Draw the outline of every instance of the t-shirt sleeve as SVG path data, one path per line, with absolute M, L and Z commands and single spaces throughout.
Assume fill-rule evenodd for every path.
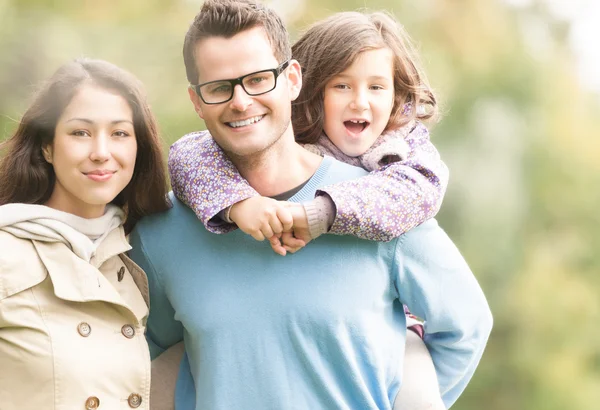
M 150 301 L 150 310 L 146 330 L 146 338 L 149 344 L 151 356 L 152 360 L 170 347 L 183 340 L 183 327 L 181 323 L 175 319 L 175 311 L 171 304 L 167 295 L 166 290 L 162 283 L 161 274 L 155 267 L 151 258 L 152 250 L 145 246 L 143 235 L 138 225 L 131 233 L 129 238 L 132 249 L 129 253 L 130 258 L 139 265 L 145 272 L 148 278 Z
M 411 312 L 425 320 L 425 332 L 424 341 L 430 352 L 438 377 L 442 397 L 446 406 L 450 407 L 464 390 L 474 373 L 483 353 L 492 328 L 492 314 L 482 290 L 466 262 L 456 247 L 435 220 L 431 220 L 400 237 L 397 243 L 393 272 L 400 301 L 408 306 Z

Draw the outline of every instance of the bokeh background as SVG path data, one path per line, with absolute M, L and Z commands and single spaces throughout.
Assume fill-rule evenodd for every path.
M 362 8 L 391 10 L 406 27 L 418 45 L 431 82 L 441 98 L 446 116 L 432 128 L 432 138 L 451 170 L 451 182 L 439 219 L 466 257 L 488 296 L 496 320 L 487 351 L 473 380 L 454 408 L 460 410 L 566 410 L 597 410 L 600 406 L 600 205 L 600 8 L 597 0 L 275 0 L 270 2 L 287 20 L 293 41 L 308 24 L 337 11 Z M 0 140 L 7 138 L 15 128 L 37 84 L 67 60 L 81 56 L 106 59 L 135 73 L 145 83 L 167 147 L 185 133 L 204 128 L 188 100 L 181 51 L 184 33 L 202 3 L 198 0 L 0 0 Z

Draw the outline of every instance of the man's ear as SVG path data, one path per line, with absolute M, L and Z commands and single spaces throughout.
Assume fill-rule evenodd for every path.
M 53 159 L 52 158 L 53 156 L 52 145 L 49 144 L 43 147 L 42 148 L 42 154 L 45 160 L 50 164 L 52 164 Z
M 286 75 L 288 80 L 288 85 L 291 98 L 292 101 L 296 99 L 299 95 L 302 85 L 302 76 L 300 64 L 297 60 L 291 59 L 286 71 Z
M 193 103 L 195 110 L 198 114 L 200 118 L 204 119 L 202 110 L 200 97 L 198 96 L 191 86 L 188 87 L 188 92 L 190 100 Z

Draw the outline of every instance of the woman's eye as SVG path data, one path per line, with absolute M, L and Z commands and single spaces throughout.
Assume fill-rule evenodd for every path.
M 74 136 L 77 136 L 82 137 L 89 136 L 89 133 L 87 131 L 81 130 L 77 130 L 70 133 Z
M 126 137 L 130 135 L 127 132 L 123 131 L 116 131 L 112 134 L 115 136 L 120 137 Z

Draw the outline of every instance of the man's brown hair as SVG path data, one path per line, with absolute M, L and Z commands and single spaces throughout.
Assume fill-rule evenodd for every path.
M 190 26 L 184 40 L 183 54 L 188 82 L 195 85 L 199 83 L 199 75 L 195 59 L 195 49 L 198 42 L 204 39 L 212 37 L 219 37 L 230 38 L 241 32 L 257 27 L 263 28 L 269 40 L 276 59 L 281 63 L 291 58 L 291 50 L 288 32 L 281 18 L 272 10 L 265 6 L 253 1 L 245 0 L 206 0 Z
M 393 54 L 394 86 L 395 98 L 393 109 L 386 130 L 399 128 L 414 119 L 426 120 L 437 116 L 438 112 L 437 102 L 419 62 L 417 55 L 408 35 L 399 23 L 387 13 L 377 12 L 366 14 L 358 12 L 341 12 L 314 24 L 302 36 L 292 47 L 292 56 L 301 64 L 303 76 L 303 86 L 299 96 L 292 105 L 292 114 L 293 126 L 297 141 L 301 143 L 315 143 L 323 131 L 324 115 L 324 92 L 326 84 L 334 77 L 349 67 L 362 51 L 389 48 Z
M 128 72 L 110 63 L 101 60 L 79 59 L 61 66 L 38 92 L 29 108 L 25 112 L 16 131 L 10 139 L 1 145 L 6 149 L 5 154 L 0 160 L 0 205 L 11 203 L 44 204 L 50 197 L 54 188 L 56 177 L 53 167 L 43 158 L 42 149 L 53 142 L 57 123 L 64 110 L 77 92 L 83 85 L 92 84 L 107 90 L 115 92 L 126 100 L 132 110 L 137 146 L 137 155 L 132 179 L 122 192 L 118 194 L 112 203 L 123 208 L 126 213 L 125 229 L 128 233 L 142 216 L 168 209 L 167 183 L 161 144 L 155 119 L 146 101 L 141 82 Z

